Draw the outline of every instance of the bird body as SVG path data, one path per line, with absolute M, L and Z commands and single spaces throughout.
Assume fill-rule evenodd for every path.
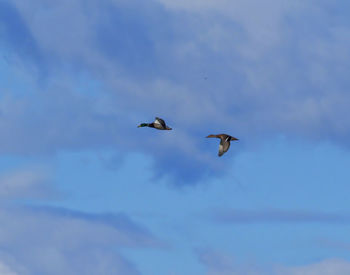
M 208 135 L 207 138 L 220 138 L 219 150 L 218 155 L 220 157 L 226 152 L 227 152 L 230 147 L 230 141 L 233 140 L 238 140 L 238 139 L 232 136 L 225 134 L 220 134 L 216 135 L 210 134 L 212 135 Z
M 147 127 L 154 128 L 160 130 L 172 130 L 172 128 L 168 127 L 163 119 L 156 117 L 154 122 L 150 123 L 142 123 L 137 127 Z

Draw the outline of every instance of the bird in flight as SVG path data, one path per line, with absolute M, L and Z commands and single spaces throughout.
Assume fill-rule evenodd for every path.
M 137 127 L 147 127 L 154 128 L 160 130 L 172 130 L 172 128 L 168 127 L 163 119 L 156 117 L 154 122 L 150 123 L 142 123 Z
M 233 140 L 238 140 L 238 139 L 232 136 L 225 134 L 220 134 L 216 135 L 208 135 L 207 138 L 220 138 L 220 141 L 218 155 L 220 157 L 226 152 L 227 152 L 230 146 L 230 141 Z

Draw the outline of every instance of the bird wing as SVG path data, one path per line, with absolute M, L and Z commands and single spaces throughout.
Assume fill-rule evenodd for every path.
M 230 141 L 225 140 L 221 139 L 219 146 L 219 149 L 218 156 L 222 156 L 225 152 L 227 152 L 230 146 Z
M 166 125 L 164 120 L 160 118 L 156 117 L 154 123 L 160 125 L 164 128 L 166 128 Z

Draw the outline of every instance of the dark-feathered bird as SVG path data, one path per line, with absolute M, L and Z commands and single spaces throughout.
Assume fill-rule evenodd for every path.
M 142 123 L 137 127 L 147 127 L 154 128 L 160 130 L 172 130 L 172 128 L 168 127 L 163 119 L 156 117 L 154 122 L 152 123 Z
M 227 152 L 230 146 L 230 141 L 233 140 L 238 140 L 238 139 L 232 136 L 225 134 L 220 134 L 216 135 L 208 135 L 207 138 L 220 138 L 219 150 L 218 155 L 220 157 L 226 152 Z

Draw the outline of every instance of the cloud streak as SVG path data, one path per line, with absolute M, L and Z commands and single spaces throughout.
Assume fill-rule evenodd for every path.
M 340 224 L 346 224 L 350 223 L 350 214 L 345 214 L 331 213 L 311 211 L 301 210 L 281 210 L 277 209 L 259 210 L 246 210 L 236 209 L 234 210 L 215 211 L 212 215 L 213 220 L 220 223 L 229 224 L 240 224 L 263 223 L 298 223 L 302 224 L 307 223 Z

